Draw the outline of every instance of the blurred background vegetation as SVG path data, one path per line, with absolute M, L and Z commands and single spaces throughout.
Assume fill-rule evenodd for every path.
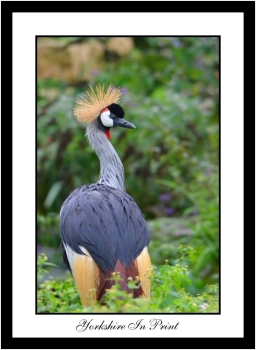
M 214 37 L 37 37 L 37 252 L 46 254 L 55 267 L 49 270 L 49 274 L 57 279 L 65 279 L 69 276 L 64 268 L 60 252 L 59 213 L 61 205 L 70 192 L 78 186 L 97 182 L 99 174 L 99 162 L 84 136 L 85 130 L 73 120 L 72 111 L 77 96 L 84 93 L 89 84 L 104 83 L 107 87 L 110 83 L 123 88 L 124 94 L 121 104 L 125 111 L 125 118 L 136 126 L 136 130 L 114 129 L 111 134 L 111 140 L 124 165 L 126 180 L 126 190 L 135 200 L 144 214 L 151 232 L 150 253 L 154 267 L 166 262 L 172 266 L 183 259 L 188 266 L 188 274 L 192 283 L 185 288 L 193 295 L 202 292 L 207 284 L 218 284 L 219 278 L 219 39 Z

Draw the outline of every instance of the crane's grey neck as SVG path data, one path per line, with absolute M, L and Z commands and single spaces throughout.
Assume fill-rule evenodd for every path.
M 100 174 L 99 179 L 97 183 L 107 185 L 118 189 L 123 191 L 125 190 L 124 181 L 124 170 L 123 165 L 119 157 L 114 148 L 108 139 L 105 133 L 99 129 L 97 124 L 98 122 L 96 119 L 96 121 L 88 125 L 86 131 L 86 135 L 91 145 L 95 151 L 99 158 L 100 162 Z

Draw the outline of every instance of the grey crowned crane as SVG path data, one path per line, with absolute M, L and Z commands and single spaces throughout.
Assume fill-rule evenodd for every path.
M 116 282 L 112 279 L 113 272 L 120 274 L 120 289 L 132 293 L 127 284 L 131 279 L 139 281 L 139 288 L 132 290 L 135 298 L 141 297 L 150 298 L 150 280 L 151 262 L 148 250 L 150 239 L 150 234 L 143 215 L 132 197 L 125 192 L 124 175 L 124 169 L 121 161 L 110 141 L 110 128 L 118 126 L 132 129 L 136 127 L 124 119 L 124 110 L 118 103 L 122 96 L 122 90 L 112 85 L 105 89 L 103 85 L 98 84 L 94 89 L 90 86 L 85 95 L 77 99 L 74 109 L 74 117 L 78 123 L 86 126 L 86 137 L 100 159 L 100 175 L 97 184 L 84 185 L 72 191 L 62 205 L 60 213 L 60 224 L 61 244 L 64 261 L 74 279 L 83 306 L 91 305 L 95 300 L 101 300 L 106 291 Z

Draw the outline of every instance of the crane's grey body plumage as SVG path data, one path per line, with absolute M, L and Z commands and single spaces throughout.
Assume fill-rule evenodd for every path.
M 136 259 L 143 249 L 149 244 L 150 236 L 145 220 L 140 210 L 133 199 L 126 193 L 108 186 L 99 184 L 88 185 L 83 185 L 72 192 L 63 204 L 62 208 L 60 230 L 61 228 L 63 242 L 78 254 L 84 254 L 80 247 L 85 247 L 103 272 L 109 268 L 113 271 L 117 260 L 129 267 L 133 259 Z M 66 257 L 65 261 L 70 270 L 69 262 Z

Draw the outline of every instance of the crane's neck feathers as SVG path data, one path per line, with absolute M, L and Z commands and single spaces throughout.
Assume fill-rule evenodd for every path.
M 100 184 L 104 184 L 118 189 L 123 191 L 125 190 L 124 179 L 124 170 L 123 165 L 119 157 L 111 143 L 108 139 L 108 134 L 105 132 L 99 129 L 98 121 L 97 120 L 87 125 L 86 135 L 91 145 L 95 151 L 99 158 L 100 162 L 100 174 L 98 182 Z

